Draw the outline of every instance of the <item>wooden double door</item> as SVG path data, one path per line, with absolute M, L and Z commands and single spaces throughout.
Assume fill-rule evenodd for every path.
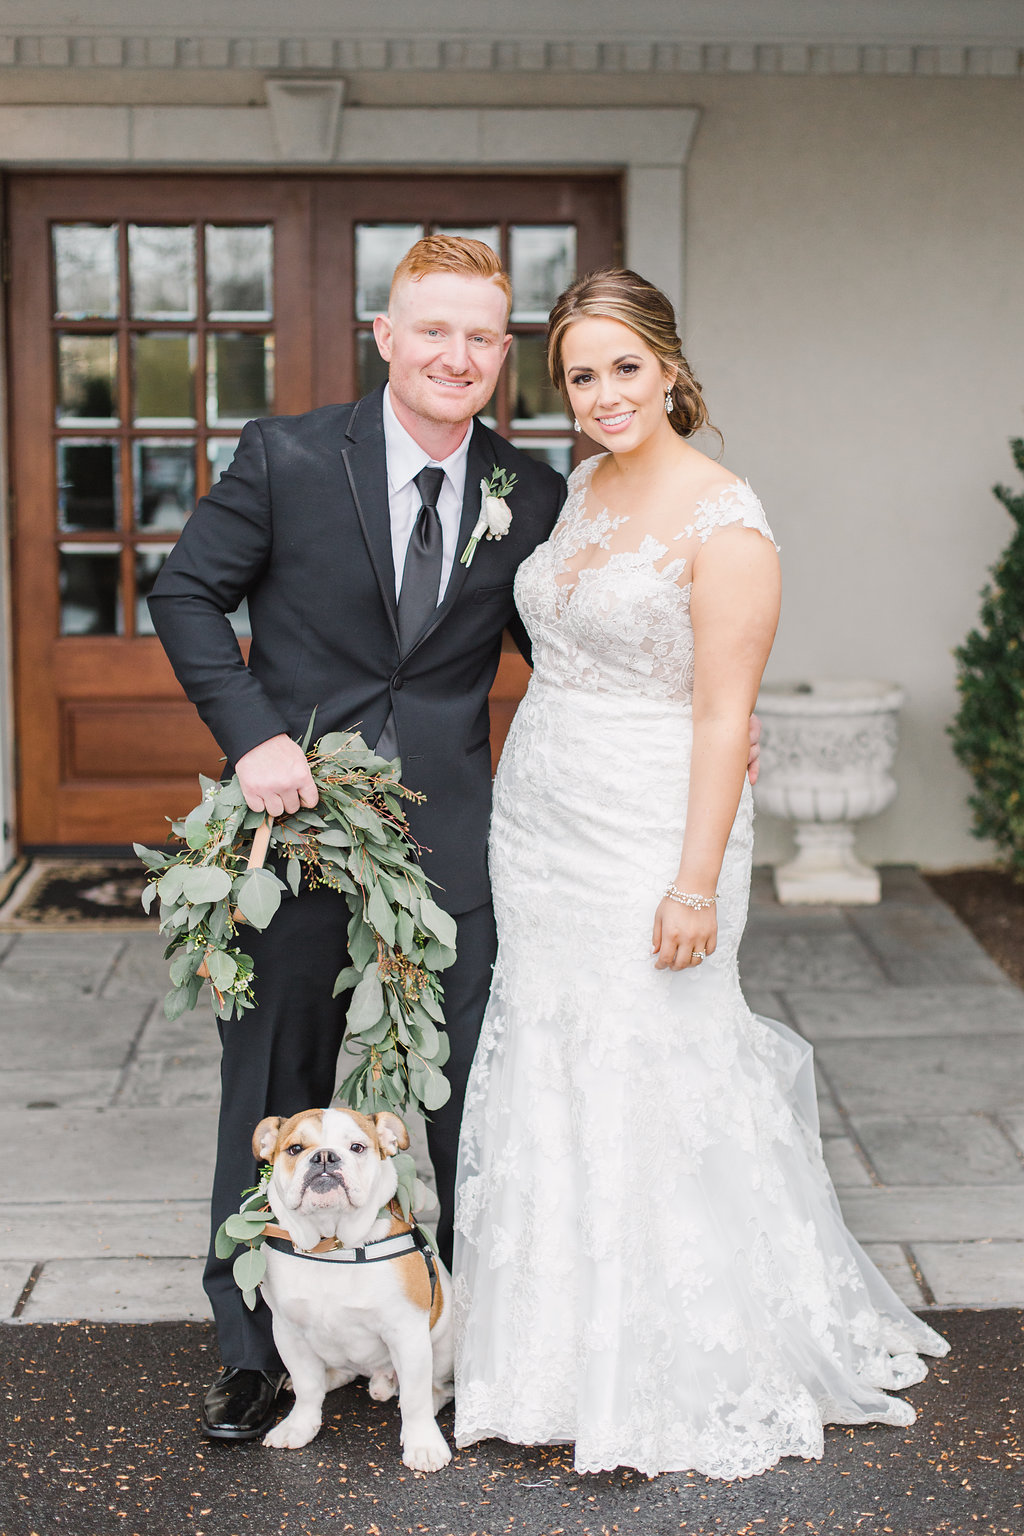
M 150 626 L 145 598 L 196 500 L 227 466 L 245 420 L 357 397 L 386 376 L 370 331 L 398 259 L 428 229 L 473 234 L 499 250 L 514 279 L 513 348 L 487 415 L 506 437 L 567 473 L 577 446 L 544 366 L 544 321 L 553 298 L 574 275 L 617 259 L 620 198 L 616 177 L 404 177 L 30 176 L 11 178 L 8 197 L 11 250 L 8 320 L 19 840 L 24 847 L 116 845 L 164 837 L 167 815 L 183 813 L 197 798 L 196 773 L 217 771 L 219 750 L 180 691 Z M 495 753 L 525 683 L 525 667 L 507 653 L 491 698 Z M 248 620 L 243 607 L 232 619 L 244 654 Z

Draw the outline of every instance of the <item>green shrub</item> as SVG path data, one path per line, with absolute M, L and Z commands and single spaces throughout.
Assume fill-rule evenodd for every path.
M 1015 878 L 1024 882 L 1024 493 L 1017 494 L 999 484 L 993 490 L 1013 519 L 1016 526 L 1009 545 L 991 570 L 991 580 L 982 591 L 980 621 L 954 653 L 958 667 L 959 709 L 950 730 L 955 754 L 973 777 L 975 787 L 970 799 L 974 836 L 994 840 L 1006 865 Z M 1024 439 L 1014 439 L 1011 444 L 1016 467 L 1024 476 Z

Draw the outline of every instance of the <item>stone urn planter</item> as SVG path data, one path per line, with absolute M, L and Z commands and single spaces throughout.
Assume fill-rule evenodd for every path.
M 804 683 L 763 687 L 756 711 L 762 722 L 761 771 L 754 793 L 757 808 L 795 822 L 796 859 L 775 869 L 776 892 L 781 903 L 872 904 L 881 899 L 878 871 L 860 861 L 854 851 L 855 822 L 882 812 L 896 798 L 897 786 L 891 772 L 898 741 L 898 717 L 905 695 L 897 685 L 875 680 L 814 680 Z

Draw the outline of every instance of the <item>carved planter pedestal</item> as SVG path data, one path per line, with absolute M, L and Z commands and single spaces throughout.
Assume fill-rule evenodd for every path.
M 881 898 L 878 872 L 858 859 L 854 850 L 854 823 L 888 808 L 898 790 L 891 772 L 898 741 L 898 718 L 905 694 L 896 684 L 872 680 L 816 680 L 801 684 L 764 687 L 758 699 L 757 712 L 762 721 L 761 771 L 754 793 L 758 809 L 794 821 L 798 856 L 775 870 L 776 892 L 781 903 L 873 904 Z

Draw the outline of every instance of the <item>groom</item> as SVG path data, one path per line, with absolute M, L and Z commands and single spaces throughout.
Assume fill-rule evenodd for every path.
M 510 281 L 489 247 L 475 240 L 432 235 L 416 243 L 396 269 L 387 314 L 374 321 L 375 338 L 389 369 L 389 385 L 355 403 L 248 423 L 230 467 L 198 506 L 162 570 L 149 601 L 154 625 L 183 687 L 237 772 L 249 806 L 280 817 L 318 800 L 306 759 L 297 743 L 316 707 L 315 734 L 354 727 L 385 756 L 401 755 L 404 783 L 427 796 L 408 816 L 441 904 L 458 919 L 458 960 L 444 976 L 451 1098 L 427 1126 L 441 1209 L 438 1241 L 450 1265 L 458 1133 L 466 1082 L 488 993 L 496 945 L 486 863 L 491 771 L 487 699 L 506 626 L 528 656 L 528 640 L 514 610 L 512 583 L 519 563 L 550 533 L 566 493 L 562 478 L 473 420 L 492 397 L 509 344 Z M 245 935 L 257 974 L 256 1010 L 222 1024 L 222 1096 L 212 1206 L 214 1232 L 255 1179 L 250 1137 L 260 1118 L 331 1103 L 348 999 L 330 994 L 346 958 L 347 904 L 335 891 L 306 889 L 285 899 L 267 931 Z M 215 1315 L 224 1370 L 206 1395 L 201 1426 L 209 1438 L 250 1439 L 268 1428 L 282 1377 L 267 1307 L 261 1300 L 251 1314 L 212 1244 L 203 1281 Z M 499 468 L 516 474 L 508 536 L 480 543 L 470 568 L 459 562 L 480 509 L 480 482 Z M 246 666 L 227 617 L 247 597 L 253 640 Z

